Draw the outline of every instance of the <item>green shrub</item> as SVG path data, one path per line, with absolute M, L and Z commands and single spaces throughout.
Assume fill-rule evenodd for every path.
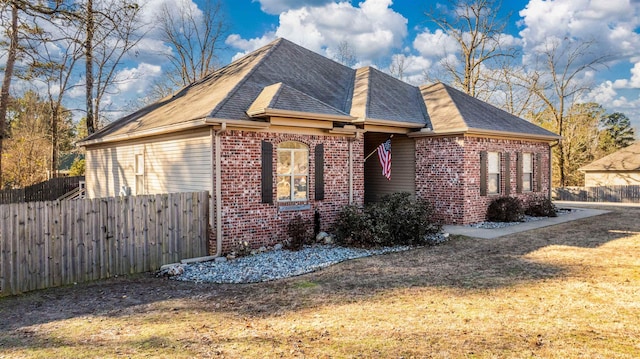
M 487 210 L 487 220 L 495 222 L 518 222 L 524 220 L 524 210 L 522 202 L 519 198 L 506 196 L 494 199 L 490 204 Z
M 424 200 L 414 200 L 409 193 L 395 193 L 381 198 L 379 202 L 367 206 L 364 210 L 351 206 L 347 206 L 342 209 L 335 224 L 337 241 L 340 245 L 365 247 L 380 246 L 409 245 L 424 244 L 426 235 L 438 233 L 441 229 L 441 225 L 432 219 L 434 211 L 432 206 Z
M 285 248 L 292 250 L 300 250 L 303 246 L 306 243 L 311 240 L 310 221 L 306 220 L 300 215 L 296 215 L 288 224 L 287 229 L 289 240 L 285 244 Z
M 557 217 L 557 208 L 552 202 L 550 198 L 543 196 L 536 196 L 530 199 L 529 199 L 526 205 L 525 214 L 530 216 L 537 217 Z

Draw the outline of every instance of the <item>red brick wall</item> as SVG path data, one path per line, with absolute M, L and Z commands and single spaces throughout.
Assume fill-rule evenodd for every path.
M 273 245 L 287 239 L 286 229 L 288 222 L 298 214 L 309 220 L 313 229 L 314 210 L 319 210 L 321 222 L 321 230 L 327 231 L 333 223 L 340 209 L 349 203 L 348 143 L 350 139 L 344 137 L 288 134 L 241 131 L 228 131 L 221 135 L 221 162 L 222 178 L 221 182 L 223 209 L 222 214 L 223 226 L 223 252 L 227 253 L 245 242 L 252 248 Z M 278 144 L 285 141 L 299 141 L 309 146 L 309 201 L 279 204 L 276 199 L 275 169 Z M 261 203 L 261 140 L 272 142 L 273 146 L 273 204 Z M 352 140 L 353 144 L 353 153 L 354 205 L 363 205 L 364 192 L 363 167 L 359 165 L 363 162 L 363 140 Z M 317 202 L 314 198 L 315 173 L 314 152 L 316 144 L 324 144 L 324 165 L 325 199 Z M 283 211 L 281 205 L 308 204 L 311 208 L 303 210 Z M 211 236 L 210 247 L 215 250 L 215 227 Z
M 460 136 L 443 138 L 425 137 L 416 140 L 416 156 L 418 164 L 416 170 L 416 187 L 417 195 L 430 201 L 435 206 L 439 219 L 448 224 L 466 224 L 479 222 L 485 220 L 487 206 L 494 198 L 504 195 L 506 185 L 510 186 L 510 195 L 524 200 L 535 195 L 549 195 L 549 152 L 547 143 L 527 141 L 469 137 Z M 501 194 L 480 196 L 480 151 L 501 152 Z M 540 192 L 536 192 L 537 185 L 534 173 L 533 192 L 517 193 L 517 165 L 516 156 L 517 152 L 529 152 L 534 154 L 534 171 L 537 167 L 535 160 L 537 152 L 541 154 L 542 183 Z M 505 152 L 510 154 L 509 183 L 505 183 L 504 172 L 506 171 L 504 157 Z

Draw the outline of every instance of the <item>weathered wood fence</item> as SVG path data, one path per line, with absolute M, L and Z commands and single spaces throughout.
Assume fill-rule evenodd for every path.
M 159 269 L 161 265 L 177 262 L 182 259 L 205 256 L 208 251 L 208 192 L 193 192 L 142 196 L 25 203 L 0 205 L 0 295 L 14 294 L 39 289 L 106 278 L 116 275 L 140 273 Z
M 640 185 L 620 185 L 618 186 L 579 187 L 572 187 L 554 188 L 552 191 L 552 198 L 556 200 L 571 201 L 598 202 L 611 202 L 634 203 L 640 203 Z
M 85 176 L 77 176 L 73 177 L 61 177 L 55 178 L 26 187 L 25 188 L 4 190 L 0 191 L 0 204 L 18 203 L 40 201 L 54 201 L 68 192 L 78 187 L 80 182 L 85 180 Z

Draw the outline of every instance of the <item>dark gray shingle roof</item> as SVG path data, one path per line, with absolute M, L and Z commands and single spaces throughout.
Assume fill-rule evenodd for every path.
M 268 108 L 334 116 L 351 116 L 361 119 L 395 122 L 404 127 L 408 123 L 433 128 L 435 132 L 453 130 L 466 131 L 476 129 L 557 137 L 548 131 L 443 84 L 417 88 L 371 67 L 366 67 L 354 70 L 284 39 L 278 39 L 184 88 L 173 96 L 165 98 L 130 115 L 120 119 L 84 140 L 116 138 L 189 123 L 204 124 L 203 119 L 242 120 L 262 121 L 258 117 L 261 109 Z

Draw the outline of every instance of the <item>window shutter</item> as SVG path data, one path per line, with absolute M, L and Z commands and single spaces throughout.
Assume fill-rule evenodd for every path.
M 542 155 L 541 153 L 536 153 L 535 160 L 535 173 L 536 183 L 535 187 L 537 192 L 541 192 L 542 190 Z
M 522 193 L 523 187 L 523 157 L 521 152 L 520 152 L 518 153 L 517 154 L 517 193 Z
M 266 141 L 262 141 L 261 176 L 262 203 L 266 203 L 273 204 L 273 144 Z
M 505 189 L 504 193 L 506 196 L 510 195 L 510 166 L 511 168 L 510 161 L 510 154 L 505 152 L 504 157 L 504 169 L 505 167 L 504 176 Z
M 486 196 L 487 194 L 487 152 L 485 151 L 481 151 L 480 154 L 480 195 L 482 196 Z
M 324 144 L 318 144 L 315 148 L 315 200 L 324 200 L 324 148 Z

